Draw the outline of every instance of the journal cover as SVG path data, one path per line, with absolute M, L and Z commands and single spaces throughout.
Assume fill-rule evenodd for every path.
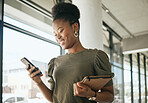
M 104 76 L 88 76 L 84 77 L 83 81 L 82 79 L 82 83 L 83 83 L 88 86 L 92 89 L 96 91 L 99 91 L 100 90 L 112 79 L 111 76 L 107 75 L 102 75 Z

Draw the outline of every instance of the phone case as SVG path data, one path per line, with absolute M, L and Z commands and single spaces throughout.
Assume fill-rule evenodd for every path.
M 38 68 L 36 68 L 27 58 L 23 57 L 21 60 L 26 66 L 29 65 L 30 67 L 29 68 L 33 67 L 34 66 L 35 68 L 32 72 L 32 73 L 38 70 Z M 43 73 L 41 72 L 36 75 L 41 75 Z

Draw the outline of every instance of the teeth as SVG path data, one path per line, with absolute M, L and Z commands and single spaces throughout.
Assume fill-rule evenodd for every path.
M 61 44 L 65 41 L 60 41 L 60 45 Z

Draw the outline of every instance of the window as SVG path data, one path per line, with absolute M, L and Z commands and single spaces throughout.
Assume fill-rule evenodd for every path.
M 3 43 L 4 41 L 3 52 L 3 96 L 5 96 L 7 94 L 17 95 L 27 97 L 26 100 L 32 103 L 35 101 L 41 102 L 42 101 L 45 103 L 46 101 L 40 91 L 32 80 L 29 78 L 28 73 L 25 68 L 26 67 L 20 60 L 21 58 L 26 57 L 36 66 L 39 67 L 43 74 L 42 79 L 45 84 L 49 87 L 49 83 L 47 83 L 48 79 L 49 79 L 47 75 L 47 65 L 50 60 L 51 59 L 60 55 L 60 46 L 55 45 L 50 43 L 24 34 L 8 28 L 4 27 L 4 38 Z M 38 33 L 37 31 L 36 35 Z M 13 102 L 8 102 L 11 103 Z
M 137 59 L 137 55 L 135 54 L 131 55 L 134 57 L 132 57 L 133 59 L 132 63 L 133 61 L 133 93 L 134 103 L 138 103 L 139 101 L 139 84 L 138 71 Z
M 112 71 L 115 75 L 114 79 L 113 77 L 114 93 L 114 103 L 122 103 L 124 98 L 123 91 L 124 93 L 123 88 L 123 76 L 122 63 L 121 44 L 120 40 L 119 40 L 113 35 L 109 33 L 109 31 L 104 31 L 103 29 L 103 34 L 104 34 L 103 38 L 104 50 L 108 55 L 110 57 L 110 61 L 112 65 Z M 111 47 L 108 45 L 113 44 L 113 48 L 109 48 Z M 112 35 L 112 38 L 108 38 L 111 37 L 108 35 Z M 112 34 L 112 31 L 110 31 L 111 32 Z M 111 41 L 109 40 L 112 39 Z
M 123 97 L 122 94 L 123 94 L 122 91 L 123 93 L 122 86 L 123 86 L 122 83 L 122 69 L 118 68 L 119 67 L 112 66 L 113 74 L 114 72 L 115 76 L 113 79 L 114 87 L 114 93 L 115 97 L 114 98 L 114 103 L 122 103 L 123 98 L 121 97 Z
M 134 72 L 133 73 L 133 91 L 134 103 L 138 103 L 139 97 L 139 86 L 138 73 Z
M 126 58 L 124 58 L 124 69 L 125 67 L 124 72 L 124 97 L 125 103 L 131 103 L 131 76 L 130 65 L 129 61 L 125 61 L 128 59 Z
M 140 55 L 140 70 L 141 84 L 141 102 L 144 103 L 145 103 L 145 81 L 144 68 L 144 64 L 143 59 L 144 61 L 143 56 L 144 55 Z

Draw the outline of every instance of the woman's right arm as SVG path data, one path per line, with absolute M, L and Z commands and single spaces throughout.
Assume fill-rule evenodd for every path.
M 28 70 L 30 78 L 35 82 L 41 91 L 44 96 L 48 101 L 53 102 L 52 96 L 53 92 L 53 91 L 48 88 L 42 81 L 40 77 L 44 75 L 43 74 L 39 76 L 35 76 L 39 73 L 40 73 L 40 70 L 39 69 L 35 72 L 32 73 L 32 72 L 35 68 L 36 67 L 31 67 L 33 68 L 29 69 L 29 65 L 25 68 Z

